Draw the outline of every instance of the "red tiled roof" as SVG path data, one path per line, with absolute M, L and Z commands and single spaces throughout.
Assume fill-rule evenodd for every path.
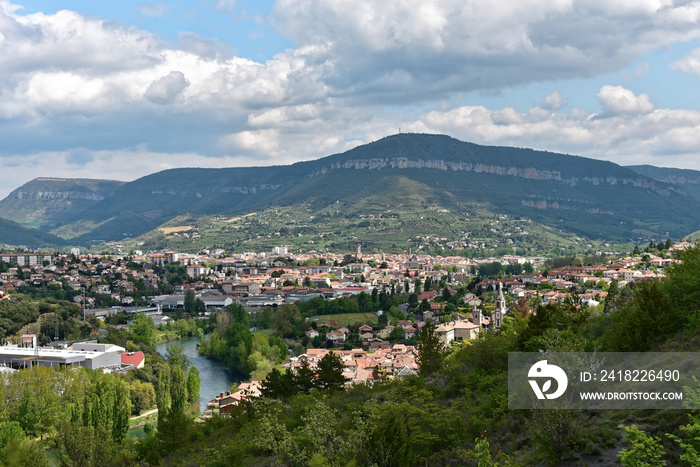
M 144 353 L 141 351 L 137 351 L 139 352 L 135 352 L 123 353 L 121 355 L 121 364 L 130 364 L 138 367 L 145 359 Z

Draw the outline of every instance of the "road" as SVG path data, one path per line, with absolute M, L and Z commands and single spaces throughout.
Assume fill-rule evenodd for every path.
M 145 417 L 149 415 L 154 414 L 158 412 L 158 410 L 157 408 L 146 412 L 140 415 L 131 417 L 130 420 L 134 420 L 140 418 Z

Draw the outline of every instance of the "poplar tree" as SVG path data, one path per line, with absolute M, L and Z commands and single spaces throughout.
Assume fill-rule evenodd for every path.
M 170 409 L 170 374 L 168 366 L 162 366 L 159 372 L 156 387 L 156 402 L 158 410 L 158 424 L 160 425 L 166 417 Z
M 187 402 L 187 380 L 184 372 L 182 368 L 178 366 L 174 366 L 171 371 L 170 393 L 171 399 L 170 411 L 174 414 L 184 414 L 185 409 Z
M 198 402 L 199 398 L 201 382 L 198 369 L 194 366 L 192 366 L 189 371 L 187 378 L 187 386 L 188 402 L 193 403 Z
M 115 379 L 115 388 L 114 407 L 112 413 L 113 418 L 112 423 L 112 439 L 118 443 L 122 443 L 126 438 L 129 427 L 129 418 L 131 410 L 131 404 L 127 393 L 128 389 L 125 382 Z

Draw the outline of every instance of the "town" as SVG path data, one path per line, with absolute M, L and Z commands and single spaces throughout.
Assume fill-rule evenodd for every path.
M 290 254 L 286 247 L 276 247 L 271 252 L 228 254 L 220 249 L 206 250 L 195 254 L 174 252 L 146 253 L 135 251 L 131 255 L 81 254 L 77 248 L 68 253 L 0 253 L 0 294 L 7 300 L 15 291 L 71 301 L 80 308 L 84 319 L 97 319 L 110 325 L 101 331 L 91 328 L 91 338 L 105 337 L 109 329 L 124 329 L 135 314 L 145 314 L 161 329 L 172 329 L 178 319 L 186 316 L 207 319 L 231 306 L 241 306 L 251 317 L 251 332 L 270 328 L 270 312 L 286 305 L 302 309 L 304 321 L 283 332 L 279 326 L 273 331 L 286 342 L 293 355 L 281 365 L 291 371 L 304 360 L 313 366 L 326 351 L 336 351 L 341 358 L 348 381 L 357 382 L 416 374 L 415 341 L 426 322 L 434 322 L 439 339 L 446 348 L 474 339 L 480 332 L 497 332 L 514 307 L 526 314 L 538 305 L 575 300 L 579 306 L 594 308 L 603 305 L 611 287 L 616 291 L 633 282 L 663 277 L 664 268 L 674 263 L 673 252 L 690 246 L 685 242 L 674 244 L 669 241 L 625 257 L 598 258 L 597 264 L 581 264 L 544 258 L 511 255 L 475 259 L 408 254 L 363 253 L 360 244 L 352 254 Z M 59 335 L 58 321 L 34 330 L 41 346 L 67 338 Z
M 80 380 L 81 371 L 42 373 L 43 369 L 82 368 L 97 372 L 103 383 L 113 385 L 125 408 L 114 415 L 115 443 L 126 436 L 127 431 L 143 429 L 145 439 L 155 439 L 150 424 L 157 421 L 159 437 L 169 436 L 185 418 L 237 417 L 256 399 L 288 400 L 293 396 L 353 387 L 379 388 L 396 383 L 415 381 L 430 374 L 430 365 L 473 347 L 478 348 L 504 336 L 509 346 L 516 344 L 514 330 L 536 325 L 537 317 L 552 310 L 585 310 L 586 316 L 605 318 L 628 289 L 659 282 L 692 244 L 669 241 L 636 246 L 631 254 L 548 258 L 513 255 L 480 258 L 363 252 L 361 244 L 351 253 L 299 254 L 280 246 L 268 252 L 230 254 L 216 249 L 194 253 L 169 251 L 92 254 L 73 249 L 70 253 L 0 252 L 0 324 L 4 345 L 0 346 L 0 368 L 12 387 L 36 372 L 51 387 L 57 378 L 70 378 L 69 388 Z M 200 387 L 199 372 L 178 343 L 194 339 L 201 359 L 227 368 L 236 375 L 234 384 Z M 68 428 L 48 419 L 37 425 L 21 425 L 24 432 L 36 436 Z M 21 411 L 21 400 L 11 403 L 12 412 Z M 87 399 L 79 404 L 88 411 L 91 403 Z

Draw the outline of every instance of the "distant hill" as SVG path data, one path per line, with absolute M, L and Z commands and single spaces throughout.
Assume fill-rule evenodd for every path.
M 115 189 L 125 183 L 120 181 L 83 179 L 70 179 L 48 178 L 44 177 L 35 179 L 21 186 L 0 202 L 0 217 L 14 221 L 24 226 L 48 231 L 73 219 L 89 207 L 107 198 Z
M 0 246 L 7 245 L 17 247 L 37 248 L 44 247 L 58 247 L 66 245 L 65 240 L 51 234 L 32 229 L 26 228 L 14 222 L 0 218 Z
M 628 168 L 642 175 L 653 179 L 659 181 L 675 185 L 681 188 L 690 196 L 700 201 L 700 171 L 694 170 L 657 167 L 649 165 L 639 165 L 637 166 L 628 166 Z
M 86 243 L 97 240 L 115 240 L 142 235 L 180 215 L 203 216 L 244 214 L 275 207 L 303 206 L 313 220 L 300 233 L 325 231 L 319 216 L 353 215 L 361 217 L 369 211 L 385 217 L 398 211 L 415 212 L 436 208 L 449 211 L 451 219 L 473 217 L 477 211 L 527 218 L 540 225 L 586 237 L 614 241 L 678 238 L 700 229 L 700 203 L 676 186 L 638 173 L 610 162 L 528 149 L 476 145 L 442 135 L 400 134 L 320 159 L 285 166 L 215 169 L 174 169 L 153 174 L 120 186 L 102 200 L 91 205 L 58 228 L 66 238 L 74 237 L 73 242 Z M 383 229 L 396 229 L 396 239 L 407 232 L 408 225 L 387 222 Z M 433 235 L 431 224 L 422 229 L 412 228 L 410 235 Z M 468 235 L 468 225 L 455 223 L 453 235 Z M 359 239 L 374 232 L 371 224 L 356 234 Z M 262 224 L 257 236 L 273 235 Z

